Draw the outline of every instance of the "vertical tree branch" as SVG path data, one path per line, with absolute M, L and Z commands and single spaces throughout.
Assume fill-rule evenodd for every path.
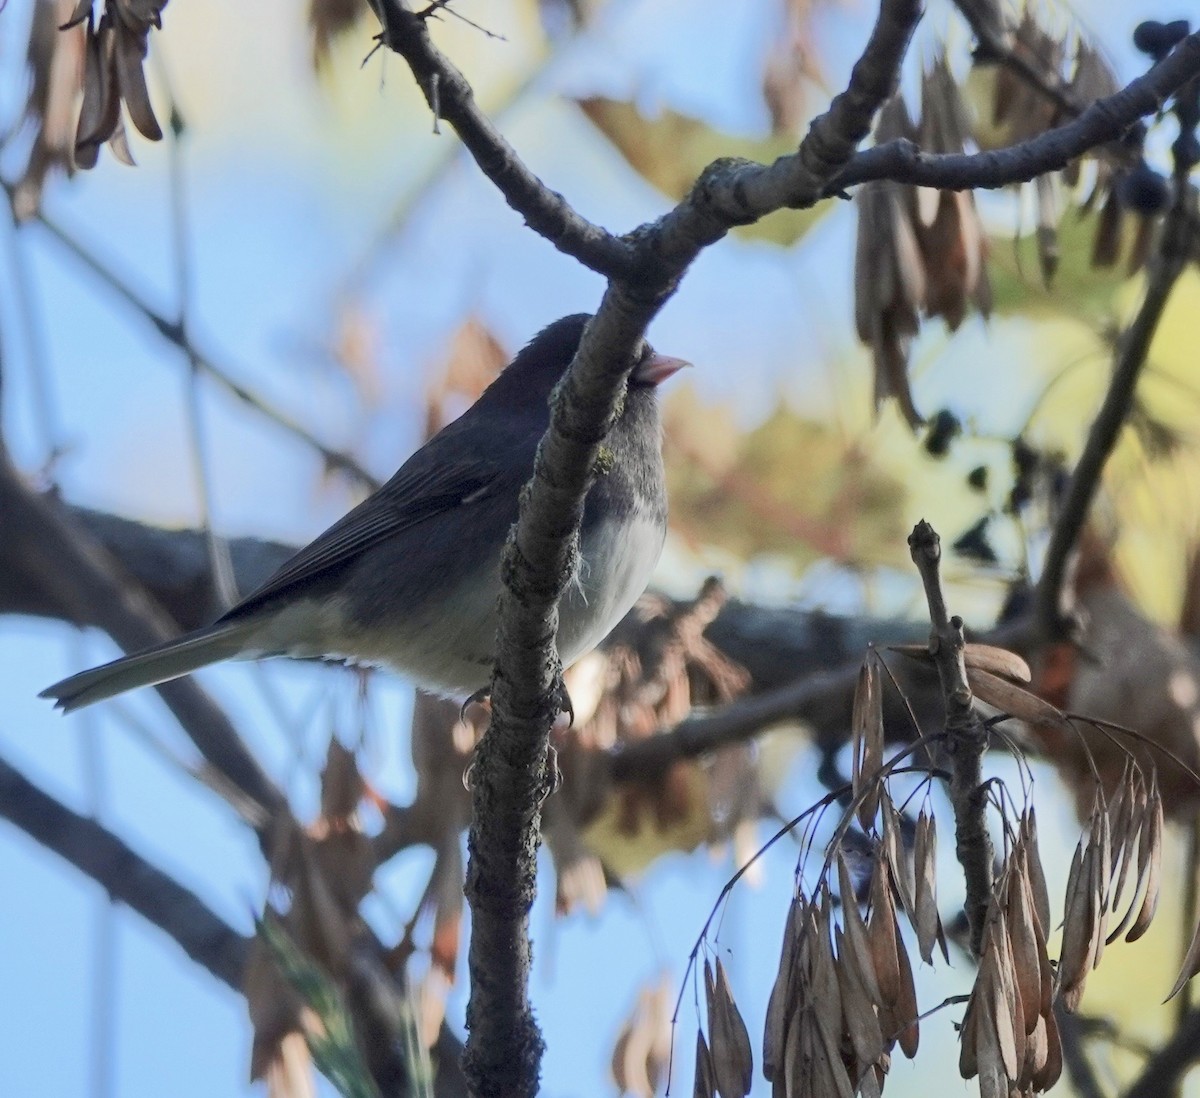
M 956 853 L 965 875 L 966 891 L 965 908 L 970 929 L 970 947 L 975 958 L 981 956 L 983 933 L 993 885 L 993 848 L 986 821 L 986 789 L 983 785 L 981 763 L 988 739 L 987 730 L 973 705 L 973 697 L 966 675 L 963 653 L 965 646 L 962 618 L 948 614 L 940 577 L 940 538 L 931 525 L 923 520 L 916 525 L 908 539 L 911 555 L 923 581 L 931 620 L 929 650 L 937 668 L 945 706 L 946 749 L 951 761 L 950 796 L 956 821 Z
M 1037 616 L 1045 637 L 1054 638 L 1072 633 L 1073 624 L 1063 605 L 1068 563 L 1097 493 L 1105 464 L 1113 451 L 1132 408 L 1137 385 L 1152 342 L 1176 281 L 1194 253 L 1197 221 L 1196 198 L 1185 174 L 1175 173 L 1173 200 L 1160 230 L 1159 242 L 1149 264 L 1145 296 L 1133 321 L 1119 338 L 1112 378 L 1072 476 L 1048 546 L 1044 570 L 1037 587 Z

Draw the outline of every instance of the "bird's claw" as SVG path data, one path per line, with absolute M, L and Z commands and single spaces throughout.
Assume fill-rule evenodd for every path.
M 460 708 L 459 721 L 465 724 L 467 711 L 472 704 L 481 704 L 490 698 L 490 686 L 485 686 L 480 688 L 465 699 Z

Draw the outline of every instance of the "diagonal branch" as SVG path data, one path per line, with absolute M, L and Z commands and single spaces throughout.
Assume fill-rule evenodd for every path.
M 1084 153 L 1121 138 L 1136 121 L 1159 110 L 1162 104 L 1200 72 L 1200 31 L 1184 38 L 1168 56 L 1113 96 L 1095 101 L 1070 122 L 1009 148 L 973 154 L 927 154 L 907 139 L 889 142 L 859 153 L 829 187 L 830 194 L 860 183 L 884 179 L 941 189 L 996 188 L 1026 181 L 1051 171 L 1059 170 Z
M 0 445 L 0 514 L 4 515 L 5 563 L 28 584 L 53 591 L 71 621 L 98 623 L 125 651 L 134 651 L 168 639 L 177 633 L 171 621 L 119 568 L 96 541 L 75 525 L 60 504 L 31 491 Z M 287 806 L 284 798 L 220 708 L 190 679 L 180 679 L 156 688 L 205 759 L 254 805 L 262 822 Z
M 1194 253 L 1198 231 L 1195 197 L 1184 172 L 1175 173 L 1174 198 L 1162 225 L 1157 248 L 1149 264 L 1146 291 L 1135 317 L 1118 341 L 1112 377 L 1101 407 L 1091 425 L 1084 449 L 1074 470 L 1052 532 L 1042 576 L 1037 587 L 1037 620 L 1046 638 L 1070 635 L 1074 626 L 1064 607 L 1068 564 L 1098 490 L 1105 465 L 1115 447 L 1132 408 L 1137 384 L 1174 286 Z
M 46 232 L 77 260 L 154 328 L 162 338 L 185 353 L 191 362 L 228 393 L 318 453 L 329 469 L 342 472 L 369 491 L 379 486 L 378 480 L 350 454 L 326 445 L 285 411 L 271 405 L 236 379 L 235 371 L 219 363 L 216 356 L 196 344 L 179 321 L 168 318 L 78 239 L 39 207 L 33 216 Z M 1 179 L 0 184 L 11 202 L 15 201 L 17 188 Z
M 131 849 L 125 842 L 94 820 L 75 813 L 49 795 L 0 758 L 0 815 L 101 885 L 113 899 L 122 902 L 173 938 L 192 960 L 239 993 L 251 940 L 233 929 L 200 898 Z
M 237 993 L 244 993 L 243 980 L 252 940 L 230 926 L 191 891 L 137 853 L 97 821 L 75 813 L 35 785 L 8 762 L 0 758 L 0 815 L 103 887 L 111 898 L 124 904 L 175 940 L 190 958 Z M 353 957 L 349 994 L 357 1035 L 369 1035 L 368 1053 L 374 1061 L 400 1066 L 404 1053 L 395 1038 L 395 1017 L 409 1005 L 400 1001 L 404 993 L 381 959 L 383 948 L 372 936 L 367 936 Z M 443 1022 L 432 1051 L 437 1065 L 435 1098 L 464 1098 L 466 1091 L 459 1066 L 462 1045 Z
M 476 103 L 472 88 L 461 72 L 433 45 L 428 28 L 428 14 L 408 11 L 396 0 L 370 0 L 384 29 L 380 40 L 404 58 L 436 118 L 449 122 L 486 176 L 493 182 L 511 207 L 523 216 L 528 226 L 556 247 L 607 278 L 631 274 L 633 254 L 629 244 L 581 216 L 562 195 L 551 190 L 529 169 Z

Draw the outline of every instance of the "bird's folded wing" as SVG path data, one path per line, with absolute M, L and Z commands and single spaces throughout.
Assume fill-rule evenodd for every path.
M 417 524 L 492 495 L 500 485 L 523 474 L 491 458 L 446 464 L 424 461 L 416 468 L 402 467 L 393 478 L 288 561 L 262 585 L 226 613 L 220 621 L 235 620 L 281 594 L 324 577 L 329 571 L 346 564 L 369 548 Z M 514 497 L 519 483 L 512 488 Z

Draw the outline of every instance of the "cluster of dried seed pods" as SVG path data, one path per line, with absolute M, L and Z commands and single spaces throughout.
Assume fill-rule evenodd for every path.
M 92 24 L 92 0 L 80 0 L 67 27 L 87 20 L 83 98 L 75 139 L 75 163 L 80 168 L 92 168 L 97 162 L 101 146 L 107 142 L 119 160 L 133 165 L 121 113 L 123 101 L 134 126 L 146 139 L 158 141 L 163 135 L 151 104 L 143 70 L 150 28 L 161 28 L 161 11 L 167 0 L 108 0 L 97 24 Z
M 1046 1090 L 1056 1082 L 1062 1071 L 1062 1048 L 1054 1014 L 1055 978 L 1046 946 L 1050 925 L 1049 901 L 1037 845 L 1036 819 L 1031 809 L 1021 817 L 1016 840 L 996 882 L 987 918 L 982 957 L 961 1028 L 960 1072 L 964 1078 L 979 1076 L 981 1098 L 1010 1098 L 1011 1094 L 1032 1095 Z
M 1148 784 L 1139 768 L 1131 767 L 1108 804 L 1100 790 L 1096 793 L 1087 836 L 1079 841 L 1072 861 L 1065 899 L 1062 949 L 1058 969 L 1058 992 L 1066 1009 L 1074 1011 L 1078 1006 L 1088 973 L 1098 965 L 1105 947 L 1123 934 L 1130 943 L 1144 935 L 1158 907 L 1163 825 L 1163 809 L 1156 776 L 1152 773 Z M 1131 868 L 1136 871 L 1127 909 L 1110 932 L 1109 924 L 1124 893 Z
M 704 971 L 709 1039 L 706 1043 L 703 1031 L 698 1031 L 694 1088 L 694 1098 L 743 1098 L 750 1093 L 753 1074 L 753 1057 L 748 1030 L 734 1000 L 723 965 L 718 957 L 715 967 L 706 959 Z
M 1126 941 L 1136 941 L 1147 929 L 1158 905 L 1163 823 L 1163 808 L 1154 774 L 1147 781 L 1139 767 L 1129 766 L 1110 804 L 1098 788 L 1087 833 L 1080 840 L 1072 861 L 1064 903 L 1062 943 L 1056 970 L 1051 964 L 1045 946 L 1051 929 L 1049 901 L 1037 844 L 1036 816 L 1031 808 L 1022 814 L 1014 842 L 995 885 L 985 933 L 983 954 L 961 1029 L 960 1070 L 965 1079 L 979 1075 L 982 1098 L 1035 1095 L 1054 1085 L 1062 1071 L 1062 1051 L 1052 1005 L 1057 1001 L 1069 1012 L 1078 1008 L 1089 973 L 1098 965 L 1105 947 L 1124 934 Z M 1109 930 L 1132 878 L 1126 910 Z M 1192 976 L 1187 961 L 1172 995 Z
M 914 428 L 923 421 L 911 397 L 907 375 L 908 350 L 923 317 L 943 317 L 951 331 L 958 329 L 972 304 L 985 317 L 991 310 L 991 291 L 986 268 L 988 242 L 971 192 L 940 191 L 887 181 L 865 183 L 855 195 L 859 213 L 855 275 L 855 318 L 859 339 L 873 350 L 876 408 L 887 397 L 895 397 L 904 416 Z M 923 74 L 920 121 L 914 123 L 902 98 L 897 95 L 881 110 L 875 138 L 880 142 L 897 139 L 917 140 L 924 152 L 961 153 L 970 137 L 970 125 L 956 83 L 943 54 Z
M 946 949 L 937 909 L 935 879 L 936 835 L 932 818 L 922 813 L 918 821 L 915 883 L 909 880 L 906 865 L 899 858 L 899 817 L 885 791 L 880 799 L 885 826 L 873 860 L 867 917 L 861 913 L 849 869 L 840 851 L 836 855 L 841 904 L 840 923 L 835 919 L 833 898 L 827 882 L 823 879 L 810 900 L 798 893 L 789 909 L 777 977 L 770 997 L 765 1028 L 763 1071 L 778 1098 L 849 1098 L 881 1094 L 895 1044 L 911 1059 L 919 1047 L 919 1015 L 912 969 L 897 917 L 897 898 L 917 936 L 922 956 L 930 960 L 935 943 Z

